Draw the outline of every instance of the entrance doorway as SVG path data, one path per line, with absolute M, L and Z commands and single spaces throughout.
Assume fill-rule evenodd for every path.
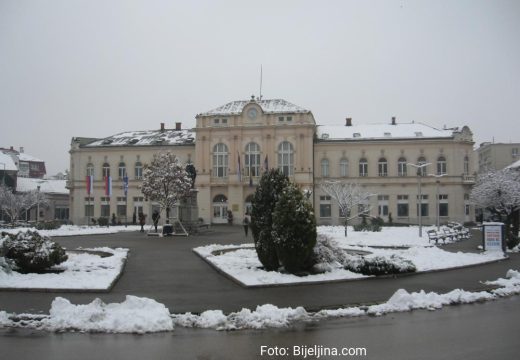
M 226 196 L 221 194 L 218 195 L 213 198 L 213 214 L 212 223 L 219 224 L 227 223 L 227 219 L 228 201 Z

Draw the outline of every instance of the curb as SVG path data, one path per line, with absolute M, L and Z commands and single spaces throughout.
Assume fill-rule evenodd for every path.
M 308 281 L 293 283 L 269 284 L 248 285 L 221 269 L 204 256 L 192 249 L 193 252 L 220 274 L 246 289 L 270 288 L 289 287 L 303 285 L 316 285 L 349 282 L 383 279 L 391 279 L 403 277 L 418 276 L 418 275 L 449 271 L 454 270 L 470 268 L 501 262 L 509 260 L 509 255 L 502 259 L 488 261 L 476 264 L 466 265 L 448 268 L 401 274 L 394 274 L 375 276 L 368 276 L 360 278 L 348 279 L 323 280 L 321 281 Z

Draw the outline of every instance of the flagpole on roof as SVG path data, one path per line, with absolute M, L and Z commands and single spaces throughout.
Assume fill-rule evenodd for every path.
M 263 77 L 262 64 L 261 65 L 260 81 L 260 88 L 259 95 L 259 99 L 262 100 L 262 79 Z

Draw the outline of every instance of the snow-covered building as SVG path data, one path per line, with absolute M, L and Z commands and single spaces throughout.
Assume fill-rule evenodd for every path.
M 174 129 L 167 129 L 162 122 L 160 128 L 156 130 L 142 131 L 128 131 L 102 139 L 77 137 L 72 139 L 70 153 L 70 166 L 67 186 L 70 191 L 70 211 L 71 221 L 75 224 L 87 224 L 92 218 L 105 217 L 111 217 L 114 213 L 120 222 L 132 222 L 134 215 L 144 212 L 149 220 L 157 205 L 151 203 L 140 191 L 142 180 L 144 165 L 151 162 L 153 155 L 162 151 L 169 151 L 175 153 L 182 163 L 192 163 L 195 156 L 195 131 L 181 129 L 181 123 L 176 123 Z M 87 191 L 87 176 L 92 176 L 92 183 L 90 195 Z M 125 177 L 128 178 L 127 196 L 125 196 Z M 108 176 L 112 180 L 109 186 L 105 180 Z
M 342 217 L 338 206 L 332 199 L 320 190 L 319 184 L 325 181 L 334 180 L 352 181 L 362 185 L 365 190 L 373 195 L 371 200 L 372 216 L 379 216 L 388 221 L 390 216 L 395 223 L 419 223 L 418 170 L 412 164 L 430 164 L 421 169 L 422 216 L 423 223 L 435 224 L 438 214 L 441 222 L 454 221 L 464 222 L 474 220 L 474 210 L 469 201 L 471 188 L 475 181 L 475 171 L 472 159 L 473 146 L 472 133 L 468 127 L 448 129 L 437 129 L 421 123 L 399 123 L 394 117 L 388 123 L 355 125 L 351 118 L 347 118 L 344 126 L 318 126 L 314 148 L 314 158 L 315 210 L 320 223 L 338 224 Z
M 478 158 L 478 170 L 480 174 L 491 170 L 499 170 L 504 168 L 519 160 L 520 158 L 520 143 L 498 143 L 484 142 L 475 151 Z
M 22 146 L 19 150 L 15 150 L 13 146 L 8 149 L 0 149 L 0 151 L 6 155 L 10 156 L 14 162 L 17 168 L 17 177 L 39 178 L 43 178 L 45 176 L 46 172 L 45 162 L 44 161 L 33 156 L 25 153 Z
M 69 191 L 66 187 L 66 180 L 60 180 L 48 179 L 28 178 L 21 177 L 17 179 L 16 192 L 23 193 L 21 192 L 38 191 L 46 195 L 48 202 L 46 206 L 31 209 L 26 215 L 27 220 L 35 220 L 44 221 L 55 220 L 67 223 L 69 219 Z M 36 216 L 36 211 L 39 211 L 39 216 Z
M 409 164 L 430 163 L 422 177 L 423 191 L 423 223 L 435 223 L 437 198 L 442 222 L 450 220 L 469 221 L 474 219 L 473 210 L 468 200 L 475 173 L 472 158 L 473 139 L 469 128 L 437 129 L 418 123 L 400 123 L 393 119 L 387 124 L 353 125 L 351 118 L 342 126 L 317 125 L 311 111 L 281 99 L 264 100 L 253 98 L 249 100 L 234 101 L 196 116 L 196 127 L 191 130 L 182 129 L 178 122 L 173 129 L 166 129 L 163 123 L 158 130 L 126 132 L 102 139 L 72 138 L 69 188 L 71 192 L 71 220 L 77 224 L 84 224 L 91 218 L 115 213 L 120 220 L 131 219 L 133 214 L 142 210 L 150 219 L 154 206 L 142 194 L 139 188 L 144 164 L 149 163 L 156 152 L 172 151 L 185 163 L 193 163 L 197 171 L 196 186 L 198 193 L 199 216 L 206 222 L 217 223 L 226 222 L 226 210 L 232 210 L 235 219 L 241 219 L 249 206 L 257 183 L 265 168 L 278 168 L 303 188 L 312 191 L 317 220 L 321 224 L 336 224 L 342 221 L 337 205 L 320 191 L 319 184 L 325 180 L 334 179 L 359 183 L 373 194 L 373 216 L 393 217 L 394 222 L 414 223 L 418 221 L 417 210 L 417 174 Z M 93 191 L 88 195 L 86 177 L 93 175 Z M 109 174 L 112 179 L 111 195 L 107 190 L 105 178 Z M 128 197 L 124 193 L 124 177 L 128 176 Z

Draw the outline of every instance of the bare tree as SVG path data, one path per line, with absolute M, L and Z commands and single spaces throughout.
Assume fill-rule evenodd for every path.
M 319 185 L 321 190 L 337 202 L 341 212 L 345 219 L 344 225 L 345 227 L 345 237 L 347 237 L 347 228 L 349 220 L 354 219 L 363 215 L 368 215 L 372 208 L 369 201 L 371 196 L 373 195 L 363 190 L 358 184 L 341 181 L 327 181 Z M 353 211 L 354 207 L 358 207 L 358 210 L 354 216 Z
M 48 201 L 46 195 L 43 193 L 35 190 L 23 193 L 15 193 L 8 187 L 0 185 L 0 206 L 10 219 L 13 224 L 18 220 L 21 213 L 39 205 L 42 206 L 48 206 Z

